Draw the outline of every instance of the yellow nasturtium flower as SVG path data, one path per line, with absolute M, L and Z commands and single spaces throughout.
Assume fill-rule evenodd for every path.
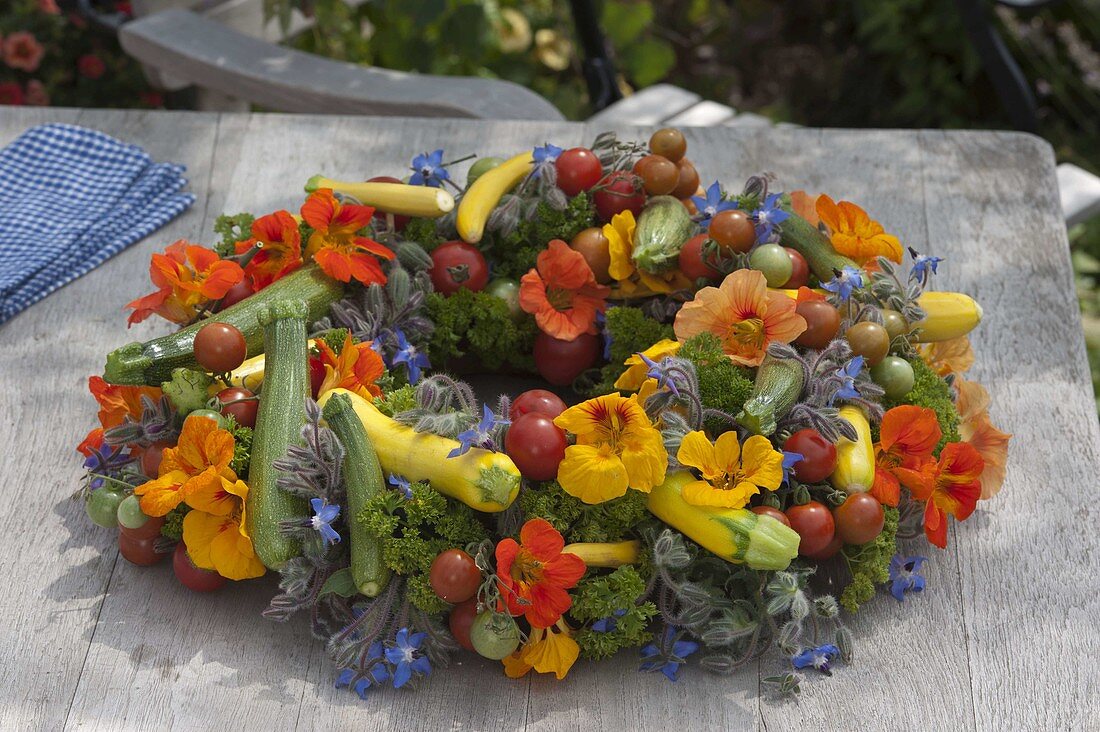
M 625 360 L 624 364 L 629 368 L 621 374 L 614 384 L 615 389 L 638 391 L 647 378 L 646 374 L 649 367 L 638 354 L 633 354 Z M 677 354 L 681 345 L 678 341 L 667 339 L 662 339 L 640 353 L 655 362 Z
M 668 460 L 661 433 L 652 423 L 638 400 L 615 393 L 601 396 L 571 407 L 554 420 L 557 426 L 576 435 L 576 444 L 568 447 L 558 471 L 558 482 L 566 492 L 592 505 L 623 496 L 629 487 L 646 493 L 664 480 Z
M 782 481 L 782 453 L 774 449 L 769 439 L 759 435 L 750 436 L 741 446 L 734 431 L 722 433 L 713 445 L 702 431 L 693 431 L 684 436 L 677 454 L 677 460 L 684 465 L 697 469 L 703 478 L 689 483 L 682 488 L 683 500 L 695 505 L 742 509 L 761 488 L 773 490 L 779 487 Z
M 502 660 L 506 676 L 510 678 L 520 678 L 533 669 L 539 673 L 553 673 L 558 680 L 563 680 L 579 656 L 579 646 L 572 636 L 572 631 L 563 620 L 559 620 L 556 625 L 550 628 L 533 628 L 526 644 L 519 650 Z

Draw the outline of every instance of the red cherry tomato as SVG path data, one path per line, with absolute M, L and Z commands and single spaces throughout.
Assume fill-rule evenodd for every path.
M 478 613 L 477 609 L 478 603 L 476 598 L 471 598 L 457 605 L 451 610 L 448 622 L 451 634 L 461 647 L 469 651 L 475 651 L 470 638 L 470 629 Z
M 313 399 L 317 399 L 326 374 L 324 364 L 320 357 L 311 355 L 308 360 L 311 392 Z
M 791 526 L 790 522 L 786 515 L 781 511 L 773 507 L 761 505 L 751 508 L 752 512 L 760 515 L 769 516 L 789 527 Z
M 540 332 L 536 337 L 533 349 L 536 367 L 542 377 L 552 385 L 561 386 L 571 384 L 576 377 L 596 363 L 600 353 L 600 340 L 598 336 L 585 333 L 571 341 L 561 340 Z
M 460 549 L 449 549 L 438 554 L 431 564 L 429 575 L 429 583 L 436 595 L 448 603 L 457 604 L 473 598 L 482 583 L 482 575 L 471 555 Z
M 552 419 L 562 413 L 567 407 L 564 401 L 554 393 L 543 389 L 532 389 L 522 393 L 512 401 L 509 418 L 514 421 L 524 414 L 531 413 L 537 413 L 545 415 Z
M 119 527 L 120 534 L 125 534 L 129 539 L 140 540 L 156 539 L 160 535 L 161 529 L 165 522 L 165 517 L 150 517 L 142 526 L 136 529 L 130 529 L 120 524 Z
M 158 473 L 163 454 L 164 449 L 173 446 L 173 443 L 165 441 L 159 441 L 153 443 L 142 452 L 141 459 L 141 469 L 143 474 L 150 478 L 154 478 L 158 477 Z
M 159 562 L 168 555 L 155 552 L 155 538 L 139 539 L 120 532 L 118 542 L 120 554 L 128 561 L 139 566 L 150 566 Z
M 555 425 L 552 417 L 537 413 L 528 413 L 521 416 L 510 425 L 506 434 L 505 443 L 506 452 L 523 475 L 529 479 L 540 481 L 551 480 L 556 477 L 559 464 L 563 459 L 567 444 L 565 432 Z
M 818 551 L 805 554 L 806 558 L 812 559 L 816 561 L 824 561 L 829 559 L 836 555 L 840 550 L 844 543 L 839 536 L 834 535 L 833 539 L 823 548 Z
M 410 217 L 402 215 L 393 215 L 395 231 L 402 231 L 408 223 Z M 394 183 L 399 184 L 403 181 L 391 176 L 376 176 L 368 179 L 368 182 Z M 374 218 L 383 228 L 385 227 L 386 213 L 381 211 L 376 211 Z
M 839 312 L 836 307 L 825 301 L 810 300 L 801 302 L 796 305 L 796 313 L 805 319 L 807 326 L 806 330 L 795 339 L 794 343 L 805 348 L 820 350 L 825 348 L 837 335 L 841 321 Z
M 797 289 L 808 284 L 809 270 L 808 264 L 803 255 L 793 248 L 788 247 L 784 247 L 791 262 L 792 266 L 792 274 L 788 281 L 781 286 L 785 289 Z
M 195 358 L 202 367 L 214 373 L 223 373 L 231 372 L 242 364 L 247 354 L 247 345 L 244 337 L 240 330 L 229 324 L 218 322 L 209 322 L 201 327 L 196 334 L 193 343 L 193 350 Z
M 461 241 L 451 241 L 438 246 L 431 254 L 433 264 L 430 270 L 431 281 L 436 291 L 448 296 L 463 288 L 476 292 L 485 288 L 489 279 L 489 271 L 485 258 L 476 247 Z
M 568 196 L 574 196 L 595 186 L 603 176 L 603 167 L 595 153 L 585 147 L 577 147 L 562 152 L 558 157 L 555 163 L 558 187 Z
M 602 180 L 600 189 L 592 196 L 599 217 L 605 222 L 609 222 L 615 214 L 629 210 L 637 217 L 646 203 L 646 196 L 641 177 L 627 171 L 615 171 Z
M 220 311 L 232 306 L 252 295 L 255 291 L 252 279 L 246 275 L 241 281 L 228 290 L 221 300 L 218 309 Z
M 835 526 L 832 514 L 825 505 L 817 501 L 811 501 L 806 504 L 793 506 L 787 509 L 786 513 L 791 526 L 800 536 L 799 554 L 806 556 L 816 553 L 826 548 L 834 538 L 835 532 Z
M 258 401 L 252 391 L 244 388 L 236 387 L 232 387 L 221 390 L 216 397 L 222 405 L 220 412 L 223 416 L 233 416 L 238 425 L 254 428 L 258 409 Z
M 716 280 L 721 277 L 721 272 L 713 267 L 704 259 L 703 246 L 709 237 L 705 234 L 700 234 L 688 240 L 683 246 L 679 255 L 679 267 L 685 276 L 693 280 L 704 278 L 708 280 Z
M 877 538 L 882 531 L 884 524 L 884 511 L 879 501 L 868 493 L 856 493 L 849 496 L 843 504 L 833 510 L 837 536 L 846 544 L 865 544 Z
M 795 477 L 800 481 L 807 483 L 817 483 L 826 479 L 836 469 L 837 455 L 836 447 L 814 429 L 804 429 L 796 432 L 787 439 L 783 446 L 783 451 L 801 454 L 804 459 L 795 463 L 792 470 Z
M 224 586 L 227 580 L 216 571 L 196 567 L 187 553 L 184 543 L 179 541 L 173 555 L 173 570 L 180 583 L 194 592 L 212 592 Z

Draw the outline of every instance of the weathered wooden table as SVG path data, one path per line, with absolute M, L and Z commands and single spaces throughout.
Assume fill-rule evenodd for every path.
M 198 203 L 171 225 L 0 328 L 0 441 L 7 455 L 0 464 L 0 505 L 5 518 L 0 550 L 0 729 L 549 729 L 904 729 L 1059 730 L 1100 728 L 1100 589 L 1096 511 L 1100 442 L 1049 146 L 1031 136 L 983 132 L 890 132 L 711 128 L 689 131 L 689 153 L 705 175 L 737 185 L 753 172 L 773 171 L 783 183 L 858 201 L 910 245 L 947 258 L 937 285 L 974 294 L 985 308 L 986 320 L 972 338 L 980 360 L 972 372 L 993 394 L 993 421 L 1014 434 L 1006 486 L 965 524 L 952 526 L 946 552 L 926 546 L 928 590 L 901 605 L 884 593 L 854 619 L 857 658 L 829 679 L 813 678 L 797 702 L 759 697 L 760 678 L 779 668 L 774 658 L 728 679 L 688 667 L 675 685 L 658 675 L 637 673 L 633 655 L 602 664 L 579 664 L 563 683 L 545 677 L 510 682 L 495 664 L 470 657 L 430 679 L 421 693 L 379 692 L 364 702 L 332 685 L 334 669 L 302 621 L 277 626 L 258 617 L 275 586 L 270 577 L 206 597 L 181 588 L 167 563 L 147 570 L 118 559 L 114 535 L 87 522 L 80 502 L 68 500 L 81 473 L 74 447 L 95 417 L 85 379 L 100 370 L 105 352 L 127 340 L 153 335 L 155 324 L 124 332 L 122 304 L 148 290 L 148 254 L 179 238 L 211 243 L 213 219 L 221 212 L 298 206 L 305 177 L 318 171 L 342 178 L 400 172 L 415 152 L 445 146 L 449 153 L 507 154 L 546 140 L 567 146 L 589 141 L 600 131 L 580 124 L 436 121 L 328 117 L 45 110 L 0 110 L 0 145 L 46 120 L 76 122 L 142 145 L 157 159 L 185 162 Z

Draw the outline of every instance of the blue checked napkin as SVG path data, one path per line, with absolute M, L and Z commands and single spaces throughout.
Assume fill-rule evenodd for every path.
M 194 194 L 180 192 L 186 184 L 183 165 L 155 163 L 143 149 L 117 140 L 101 132 L 66 124 L 48 124 L 31 128 L 0 152 L 0 324 L 6 321 L 55 290 L 72 281 L 172 220 L 195 202 Z

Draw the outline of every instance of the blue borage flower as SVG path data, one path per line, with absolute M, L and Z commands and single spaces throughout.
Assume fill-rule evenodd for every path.
M 832 406 L 836 399 L 860 399 L 862 396 L 855 386 L 855 380 L 859 375 L 862 370 L 864 363 L 864 358 L 861 354 L 849 360 L 844 366 L 837 370 L 837 375 L 841 381 L 840 388 L 829 398 L 829 405 Z
M 397 349 L 391 361 L 392 367 L 403 363 L 407 370 L 407 377 L 410 384 L 416 384 L 419 380 L 423 369 L 430 368 L 431 364 L 427 355 L 419 351 L 417 347 L 411 344 L 401 329 L 397 329 L 392 332 L 397 343 Z
M 476 426 L 459 433 L 456 437 L 460 445 L 448 453 L 448 458 L 453 458 L 464 454 L 474 447 L 495 450 L 496 446 L 492 433 L 499 427 L 509 425 L 510 421 L 496 417 L 488 405 L 483 405 L 483 415 L 481 420 Z
M 563 151 L 563 148 L 554 145 L 546 142 L 543 146 L 538 146 L 534 148 L 532 154 L 533 160 L 536 165 L 546 163 L 555 163 Z
M 791 472 L 796 464 L 806 459 L 802 454 L 793 452 L 783 451 L 783 458 L 781 468 L 783 472 L 782 484 L 788 483 Z
M 781 194 L 768 194 L 761 206 L 751 213 L 755 224 L 757 242 L 766 242 L 771 238 L 777 225 L 789 218 L 790 214 L 778 207 Z
M 611 360 L 612 335 L 607 325 L 607 318 L 605 312 L 598 312 L 596 316 L 595 322 L 602 336 L 603 344 L 603 358 L 606 362 Z
M 627 613 L 627 609 L 617 609 L 610 616 L 598 619 L 591 624 L 590 629 L 595 632 L 602 633 L 614 632 L 617 628 L 618 619 L 622 617 Z
M 414 673 L 420 676 L 430 675 L 432 669 L 428 658 L 419 649 L 427 635 L 422 632 L 411 634 L 408 628 L 402 628 L 397 632 L 394 645 L 385 649 L 385 659 L 394 666 L 393 677 L 393 688 L 401 688 L 411 679 Z
M 839 648 L 831 643 L 804 650 L 791 658 L 792 664 L 795 668 L 802 669 L 811 667 L 826 674 L 831 676 L 831 665 L 840 654 Z
M 658 363 L 640 352 L 636 354 L 648 367 L 646 374 L 647 378 L 651 378 L 657 380 L 659 388 L 663 389 L 667 388 L 674 396 L 679 397 L 680 392 L 675 380 L 678 376 L 675 359 L 663 358 Z
M 390 673 L 383 660 L 383 646 L 381 641 L 377 641 L 370 646 L 368 653 L 368 667 L 366 671 L 362 672 L 349 668 L 342 669 L 338 675 L 334 684 L 335 688 L 352 688 L 361 698 L 365 700 L 367 691 L 374 686 L 379 686 L 387 682 L 390 678 Z
M 841 271 L 834 270 L 835 275 L 834 279 L 822 284 L 822 288 L 836 294 L 841 301 L 848 301 L 854 289 L 861 289 L 864 285 L 862 273 L 857 268 L 850 266 L 845 266 Z
M 341 508 L 338 504 L 329 504 L 322 498 L 312 498 L 310 502 L 314 515 L 310 520 L 310 526 L 320 534 L 325 548 L 342 540 L 339 533 L 332 527 L 332 523 L 340 516 Z
M 695 196 L 690 197 L 701 217 L 700 224 L 706 225 L 717 214 L 723 211 L 737 209 L 738 205 L 736 201 L 723 200 L 722 190 L 718 181 L 714 181 L 705 191 L 705 197 Z
M 942 257 L 930 256 L 920 254 L 910 246 L 909 251 L 914 263 L 911 268 L 909 276 L 910 280 L 917 281 L 923 286 L 926 286 L 932 275 L 938 274 L 938 264 L 944 261 Z
M 450 179 L 449 173 L 443 165 L 442 161 L 444 149 L 438 149 L 430 153 L 421 154 L 414 157 L 411 164 L 412 174 L 409 180 L 410 185 L 420 185 L 432 187 L 441 187 L 443 182 Z
M 680 640 L 682 633 L 674 626 L 666 626 L 659 643 L 652 643 L 640 649 L 643 660 L 639 670 L 645 672 L 660 671 L 671 681 L 677 681 L 680 667 L 686 663 L 687 657 L 696 652 L 700 647 L 698 643 L 692 641 Z
M 925 586 L 925 579 L 920 573 L 923 564 L 928 558 L 921 556 L 904 557 L 898 553 L 892 558 L 888 568 L 890 581 L 890 593 L 900 602 L 904 601 L 906 592 L 918 593 L 922 592 Z
M 413 496 L 413 492 L 411 486 L 410 481 L 402 476 L 391 473 L 388 477 L 387 482 L 394 487 L 407 499 L 411 499 Z
M 101 488 L 108 477 L 112 477 L 124 466 L 133 461 L 133 457 L 125 451 L 125 445 L 114 446 L 105 445 L 90 448 L 90 453 L 84 461 L 83 466 L 91 476 L 91 480 L 88 485 L 89 489 L 94 490 Z

